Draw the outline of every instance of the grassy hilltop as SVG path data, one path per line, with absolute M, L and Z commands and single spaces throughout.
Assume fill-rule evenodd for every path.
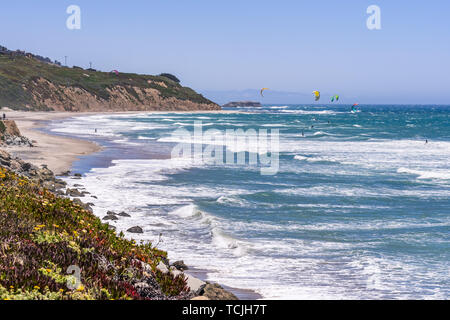
M 152 89 L 156 90 L 161 101 L 154 101 L 158 106 L 150 106 L 150 109 L 165 108 L 164 101 L 171 99 L 181 102 L 190 102 L 202 106 L 215 106 L 210 108 L 221 109 L 215 104 L 190 88 L 181 86 L 175 78 L 164 76 L 141 75 L 128 73 L 102 72 L 91 69 L 86 70 L 78 67 L 70 68 L 42 61 L 30 54 L 7 51 L 0 51 L 0 107 L 8 107 L 15 110 L 41 110 L 46 111 L 53 110 L 51 102 L 64 102 L 76 100 L 72 97 L 67 97 L 67 88 L 74 89 L 81 89 L 83 93 L 91 95 L 101 102 L 105 103 L 111 100 L 114 88 L 121 88 L 128 94 L 122 98 L 137 105 L 149 105 L 154 100 L 147 100 L 144 93 L 137 91 Z M 133 104 L 127 104 L 127 108 L 132 108 Z M 41 82 L 45 79 L 45 85 Z M 169 108 L 173 110 L 174 106 Z

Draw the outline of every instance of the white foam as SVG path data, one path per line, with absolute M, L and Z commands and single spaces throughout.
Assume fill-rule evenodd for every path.
M 404 173 L 408 174 L 417 175 L 419 180 L 420 179 L 436 179 L 449 180 L 450 178 L 450 170 L 442 170 L 430 171 L 416 170 L 405 168 L 402 167 L 397 170 L 398 173 Z

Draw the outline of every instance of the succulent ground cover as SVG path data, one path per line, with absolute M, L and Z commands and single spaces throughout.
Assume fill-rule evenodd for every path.
M 107 224 L 103 224 L 97 217 L 69 199 L 54 194 L 27 179 L 0 166 L 0 299 L 61 299 L 65 300 L 78 299 L 183 299 L 189 297 L 184 276 L 175 277 L 170 273 L 163 273 L 156 267 L 159 262 L 166 259 L 167 253 L 156 248 L 150 243 L 137 243 L 132 240 L 125 239 L 122 233 L 118 235 Z

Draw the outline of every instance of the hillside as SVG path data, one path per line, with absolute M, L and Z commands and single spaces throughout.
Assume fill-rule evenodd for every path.
M 185 299 L 193 296 L 188 289 L 183 275 L 174 276 L 170 273 L 163 273 L 155 266 L 166 259 L 166 253 L 148 244 L 138 244 L 117 234 L 81 205 L 69 199 L 57 196 L 40 185 L 61 184 L 47 168 L 39 169 L 23 162 L 11 159 L 8 154 L 0 150 L 0 300 L 33 299 L 43 300 L 50 299 L 66 300 L 81 299 Z M 68 268 L 73 265 L 80 268 L 81 272 L 79 279 L 75 278 Z M 14 167 L 30 176 L 19 175 L 4 167 L 4 165 Z
M 164 76 L 141 75 L 128 73 L 102 72 L 91 69 L 87 70 L 78 67 L 70 68 L 47 62 L 30 54 L 0 50 L 0 108 L 7 107 L 15 110 L 46 111 L 147 111 L 154 110 L 163 111 L 220 110 L 220 106 L 205 98 L 191 89 L 180 85 L 177 81 Z

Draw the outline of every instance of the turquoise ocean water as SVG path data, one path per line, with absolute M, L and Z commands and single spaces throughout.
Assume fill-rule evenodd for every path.
M 134 238 L 156 242 L 162 235 L 158 247 L 168 250 L 171 261 L 181 259 L 191 266 L 209 271 L 208 278 L 228 286 L 254 290 L 265 298 L 286 299 L 316 298 L 349 299 L 450 298 L 450 106 L 418 106 L 360 105 L 360 112 L 351 113 L 349 105 L 271 105 L 258 109 L 238 109 L 241 113 L 214 114 L 204 113 L 93 115 L 52 123 L 49 129 L 55 133 L 92 139 L 106 147 L 102 152 L 83 158 L 75 164 L 74 170 L 84 172 L 82 180 L 66 180 L 71 184 L 80 183 L 98 199 L 87 197 L 85 201 L 95 203 L 94 212 L 102 218 L 108 210 L 129 212 L 133 217 L 117 222 L 118 230 L 124 230 L 135 225 L 143 226 L 145 233 Z M 175 144 L 186 140 L 171 133 L 180 128 L 193 132 L 195 121 L 202 121 L 203 130 L 254 129 L 279 129 L 279 171 L 273 176 L 262 175 L 258 165 L 216 164 L 195 163 L 187 159 L 169 157 Z M 242 145 L 231 151 L 253 151 L 251 146 Z

